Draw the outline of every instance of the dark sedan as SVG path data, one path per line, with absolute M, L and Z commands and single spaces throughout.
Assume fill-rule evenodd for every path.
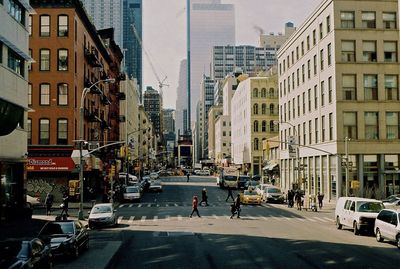
M 238 188 L 243 189 L 246 187 L 246 183 L 250 180 L 250 177 L 246 175 L 240 175 L 238 181 Z
M 13 240 L 0 243 L 0 268 L 16 269 L 29 268 L 45 269 L 46 268 L 53 269 L 53 258 L 51 253 L 50 246 L 45 244 L 43 241 L 37 238 L 35 238 L 31 240 Z
M 80 250 L 89 248 L 89 236 L 88 232 L 86 228 L 80 221 L 74 220 L 68 220 L 66 221 L 54 221 L 46 223 L 39 233 L 39 237 L 46 241 L 46 239 L 50 241 L 52 254 L 55 255 L 68 255 L 72 256 L 76 258 L 80 255 Z

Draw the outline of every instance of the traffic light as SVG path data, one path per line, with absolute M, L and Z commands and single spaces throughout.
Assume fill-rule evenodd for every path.
M 113 177 L 114 177 L 115 173 L 116 167 L 115 165 L 111 165 L 110 176 Z
M 120 149 L 120 158 L 124 158 L 126 155 L 126 147 L 124 146 L 123 145 Z

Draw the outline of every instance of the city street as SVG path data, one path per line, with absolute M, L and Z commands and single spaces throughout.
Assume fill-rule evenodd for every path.
M 140 203 L 126 203 L 119 206 L 119 224 L 117 228 L 91 231 L 92 246 L 100 246 L 99 242 L 122 242 L 121 246 L 107 268 L 235 268 L 239 266 L 249 268 L 342 268 L 390 268 L 400 260 L 400 253 L 394 245 L 387 243 L 377 243 L 373 236 L 354 236 L 351 230 L 336 230 L 333 219 L 333 207 L 317 212 L 301 211 L 278 204 L 264 204 L 260 206 L 242 206 L 241 219 L 230 219 L 230 202 L 225 202 L 227 192 L 218 188 L 214 179 L 209 178 L 191 177 L 189 184 L 184 177 L 164 178 L 163 193 L 146 193 Z M 201 197 L 201 191 L 204 187 L 207 189 L 210 207 L 199 207 L 201 218 L 194 216 L 190 218 L 192 194 Z M 97 248 L 92 248 L 81 258 L 86 266 L 99 259 L 96 254 Z M 73 268 L 74 262 L 61 264 L 61 268 Z

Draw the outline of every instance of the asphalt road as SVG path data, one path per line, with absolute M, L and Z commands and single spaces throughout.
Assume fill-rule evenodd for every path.
M 164 184 L 162 193 L 146 193 L 140 203 L 131 203 L 123 204 L 118 208 L 119 224 L 117 228 L 94 231 L 94 235 L 101 238 L 102 234 L 117 237 L 122 241 L 122 245 L 109 268 L 231 268 L 312 268 L 397 268 L 400 263 L 400 252 L 393 244 L 376 242 L 374 236 L 354 236 L 350 230 L 337 230 L 334 223 L 332 210 L 324 210 L 317 212 L 301 211 L 281 205 L 243 206 L 241 219 L 230 219 L 230 202 L 224 202 L 228 192 L 217 188 L 215 179 L 193 176 L 188 184 L 184 177 L 163 179 Z M 199 207 L 201 218 L 189 218 L 192 195 L 198 195 L 201 199 L 201 191 L 204 187 L 207 189 L 210 207 Z

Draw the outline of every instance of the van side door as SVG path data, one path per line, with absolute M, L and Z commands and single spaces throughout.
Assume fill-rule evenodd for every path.
M 387 235 L 389 240 L 392 241 L 396 241 L 397 231 L 398 222 L 397 213 L 393 212 L 391 212 L 390 223 L 388 223 L 387 228 Z
M 351 202 L 351 200 L 346 200 L 346 203 L 345 201 L 344 207 L 342 211 L 341 218 L 341 223 L 346 226 L 348 226 L 348 220 L 349 212 L 348 212 L 350 208 Z
M 347 211 L 347 218 L 346 220 L 347 226 L 351 227 L 353 226 L 353 222 L 356 215 L 356 203 L 355 201 L 351 201 L 349 208 Z

